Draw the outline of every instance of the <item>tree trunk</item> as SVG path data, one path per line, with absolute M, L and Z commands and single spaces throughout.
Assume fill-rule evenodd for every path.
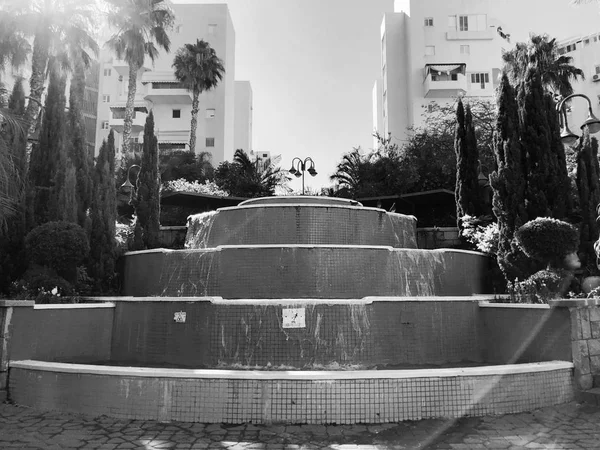
M 193 94 L 191 117 L 190 143 L 190 151 L 195 153 L 196 140 L 197 124 L 198 115 L 199 109 L 199 98 L 200 92 L 198 89 L 194 89 Z
M 123 132 L 122 153 L 123 159 L 127 156 L 131 150 L 130 140 L 135 102 L 137 83 L 137 79 L 138 65 L 134 62 L 129 62 L 129 69 L 128 93 L 125 112 Z
M 30 89 L 28 102 L 24 117 L 25 124 L 28 138 L 36 131 L 37 120 L 42 104 L 42 97 L 46 76 L 49 54 L 49 39 L 45 30 L 36 33 L 34 40 L 32 58 L 32 71 L 30 79 Z

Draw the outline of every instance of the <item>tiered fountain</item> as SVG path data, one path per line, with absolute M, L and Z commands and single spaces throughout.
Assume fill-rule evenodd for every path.
M 190 217 L 185 250 L 159 249 L 130 253 L 126 255 L 124 298 L 117 298 L 108 362 L 103 365 L 61 364 L 72 395 L 92 383 L 102 387 L 102 394 L 82 403 L 64 402 L 60 409 L 133 418 L 233 423 L 248 422 L 342 423 L 373 422 L 510 412 L 563 402 L 572 398 L 570 366 L 536 368 L 486 364 L 478 302 L 486 291 L 487 257 L 477 252 L 457 250 L 420 250 L 416 248 L 416 219 L 342 199 L 315 197 L 275 197 L 247 200 L 238 206 Z M 25 404 L 34 404 L 36 375 L 31 362 L 13 365 L 13 376 L 26 380 L 13 392 Z M 92 381 L 81 381 L 81 373 L 90 375 Z M 69 372 L 63 366 L 78 367 Z

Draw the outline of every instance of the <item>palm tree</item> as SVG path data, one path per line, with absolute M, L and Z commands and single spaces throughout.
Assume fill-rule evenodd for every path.
M 98 46 L 91 35 L 91 31 L 94 27 L 94 16 L 95 0 L 11 0 L 3 12 L 6 21 L 10 23 L 14 31 L 28 37 L 33 37 L 29 99 L 24 118 L 28 134 L 35 130 L 37 119 L 42 103 L 42 95 L 52 59 L 56 59 L 65 68 L 69 68 L 68 58 L 64 55 L 81 54 L 85 63 L 91 60 L 88 49 L 97 54 Z M 19 40 L 12 48 L 18 49 L 19 45 L 23 46 L 23 42 Z M 7 38 L 3 41 L 7 46 Z
M 173 64 L 176 78 L 193 94 L 190 139 L 190 151 L 195 152 L 196 139 L 197 121 L 199 107 L 199 97 L 202 92 L 214 89 L 222 79 L 225 71 L 222 60 L 218 58 L 215 51 L 208 43 L 203 40 L 197 40 L 196 44 L 186 44 L 177 51 Z
M 18 161 L 16 161 L 11 147 L 14 142 L 15 138 L 24 133 L 23 125 L 15 115 L 3 105 L 0 105 L 0 230 L 4 226 L 6 220 L 16 212 L 23 186 L 23 179 L 20 174 Z M 1 83 L 0 86 L 0 98 L 5 98 L 7 92 Z
M 23 32 L 19 30 L 17 22 L 13 16 L 8 14 L 0 14 L 0 75 L 9 66 L 14 68 L 18 68 L 26 64 L 27 58 L 31 51 L 31 46 L 28 41 Z
M 241 149 L 237 149 L 234 154 L 233 163 L 225 162 L 221 163 L 215 172 L 215 181 L 220 188 L 228 191 L 230 195 L 244 197 L 257 197 L 274 195 L 277 187 L 286 189 L 286 184 L 289 180 L 287 173 L 283 171 L 272 163 L 270 159 L 264 161 L 258 160 L 252 161 L 247 153 Z
M 540 73 L 541 79 L 544 86 L 556 95 L 567 96 L 574 92 L 571 83 L 579 78 L 584 79 L 584 72 L 580 69 L 571 65 L 573 58 L 569 56 L 559 54 L 556 39 L 552 39 L 547 35 L 539 35 L 531 34 L 529 43 L 517 43 L 514 49 L 503 53 L 502 57 L 505 65 L 505 69 L 511 82 L 515 83 L 525 80 L 528 68 L 533 68 Z
M 365 162 L 364 158 L 360 152 L 360 148 L 354 148 L 350 153 L 345 153 L 342 157 L 342 161 L 337 165 L 335 173 L 330 176 L 330 180 L 338 183 L 341 188 L 345 190 L 354 198 L 357 194 L 361 186 L 362 181 L 363 169 Z
M 122 153 L 125 154 L 129 153 L 131 132 L 137 83 L 138 71 L 142 66 L 147 55 L 153 62 L 158 55 L 158 46 L 168 52 L 170 51 L 170 39 L 167 33 L 174 21 L 174 15 L 165 0 L 107 0 L 111 7 L 108 17 L 108 23 L 118 31 L 107 41 L 107 46 L 114 51 L 117 57 L 125 60 L 129 67 L 128 92 L 124 119 Z

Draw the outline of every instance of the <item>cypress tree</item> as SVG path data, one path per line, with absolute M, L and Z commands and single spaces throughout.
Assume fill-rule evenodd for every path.
M 144 132 L 144 139 L 142 151 L 142 158 L 141 167 L 138 180 L 139 185 L 133 202 L 136 210 L 137 217 L 134 235 L 134 249 L 137 250 L 159 247 L 158 239 L 160 228 L 160 180 L 158 150 L 158 144 L 157 139 L 154 133 L 154 122 L 153 113 L 151 110 L 147 117 Z
M 519 124 L 518 109 L 515 99 L 515 92 L 504 72 L 499 88 L 498 105 L 498 115 L 494 137 L 494 150 L 496 158 L 497 168 L 490 176 L 490 181 L 493 192 L 493 211 L 498 221 L 499 233 L 499 239 L 497 257 L 498 264 L 507 280 L 512 281 L 518 278 L 522 280 L 531 275 L 521 268 L 523 263 L 526 258 L 519 248 L 514 238 L 515 230 L 528 221 L 525 203 L 525 194 L 526 184 L 523 151 L 519 137 L 518 128 Z
M 65 119 L 65 95 L 66 79 L 60 75 L 58 67 L 54 66 L 50 70 L 48 92 L 45 103 L 44 114 L 39 135 L 39 142 L 33 145 L 30 158 L 30 164 L 28 176 L 28 208 L 27 229 L 31 229 L 52 219 L 51 190 L 54 186 L 59 166 L 61 162 L 61 152 L 64 145 Z
M 525 198 L 528 220 L 532 220 L 538 217 L 553 217 L 548 196 L 548 188 L 547 183 L 550 179 L 551 162 L 550 147 L 550 130 L 545 109 L 546 104 L 543 87 L 538 73 L 533 69 L 528 71 L 525 81 L 520 83 L 517 90 L 517 100 L 519 108 L 519 123 L 521 144 L 525 155 L 525 172 L 526 182 Z
M 83 106 L 85 87 L 85 73 L 83 63 L 80 58 L 75 63 L 74 72 L 71 78 L 69 101 L 69 109 L 67 117 L 69 133 L 69 137 L 67 145 L 68 149 L 68 156 L 73 163 L 76 174 L 76 196 L 77 218 L 76 222 L 85 229 L 89 228 L 87 213 L 90 206 L 92 189 L 92 185 L 91 168 L 93 164 L 91 156 L 87 150 L 85 136 L 85 126 L 83 114 Z
M 471 111 L 468 104 L 465 110 L 461 99 L 459 99 L 457 110 L 457 122 L 455 130 L 455 149 L 457 165 L 457 169 L 455 195 L 457 210 L 457 217 L 458 227 L 462 229 L 461 222 L 463 215 L 479 216 L 482 212 L 481 201 L 478 182 L 478 152 Z
M 112 287 L 115 274 L 116 256 L 115 226 L 117 213 L 116 206 L 115 163 L 115 154 L 114 133 L 111 129 L 107 141 L 103 141 L 95 166 L 93 176 L 93 193 L 90 210 L 91 220 L 90 257 L 89 267 L 91 276 L 96 282 L 96 289 L 104 292 Z
M 600 202 L 600 188 L 599 184 L 600 170 L 598 158 L 598 142 L 595 138 L 591 138 L 587 127 L 584 127 L 582 138 L 580 140 L 577 155 L 577 174 L 576 181 L 581 211 L 580 244 L 579 253 L 581 257 L 583 265 L 593 272 L 597 272 L 595 263 L 596 257 L 593 246 L 595 241 L 598 240 L 599 232 L 596 209 Z
M 551 158 L 549 176 L 546 187 L 548 194 L 549 207 L 552 213 L 552 217 L 559 219 L 564 219 L 570 217 L 573 213 L 574 208 L 573 201 L 571 194 L 571 180 L 568 173 L 567 163 L 564 145 L 560 136 L 560 126 L 558 116 L 556 112 L 556 103 L 551 95 L 546 94 L 545 99 L 546 105 L 545 109 L 548 120 L 550 144 L 548 150 L 549 155 Z

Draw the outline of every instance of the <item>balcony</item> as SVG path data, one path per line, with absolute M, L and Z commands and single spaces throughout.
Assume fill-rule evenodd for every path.
M 446 32 L 446 39 L 449 40 L 493 40 L 497 32 L 491 30 L 477 31 L 462 31 L 454 30 Z
M 117 132 L 122 134 L 124 125 L 125 107 L 123 106 L 111 106 L 111 116 L 109 119 L 109 126 Z M 143 131 L 147 115 L 147 108 L 144 106 L 135 106 L 131 134 L 137 134 Z
M 160 147 L 178 144 L 189 144 L 190 136 L 190 130 L 161 130 L 156 133 L 157 140 Z
M 191 104 L 192 98 L 191 92 L 184 88 L 182 84 L 175 79 L 173 72 L 152 71 L 144 74 L 142 78 L 142 82 L 146 87 L 146 93 L 144 99 L 155 104 L 167 104 L 180 105 Z
M 128 63 L 124 60 L 121 60 L 115 59 L 112 62 L 112 66 L 115 71 L 121 76 L 125 78 L 128 78 L 129 74 L 129 67 Z M 143 66 L 142 66 L 141 70 L 145 72 L 150 70 L 150 68 L 145 65 Z
M 427 64 L 425 68 L 424 93 L 424 98 L 450 98 L 464 95 L 467 91 L 467 80 L 465 74 L 466 64 Z

